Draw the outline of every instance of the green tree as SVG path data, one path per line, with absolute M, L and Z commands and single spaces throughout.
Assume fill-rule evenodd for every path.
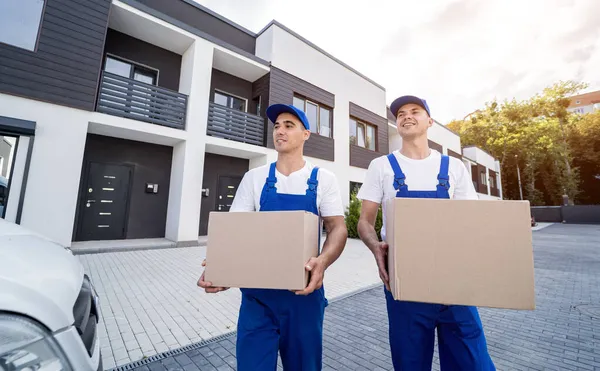
M 361 210 L 361 200 L 356 197 L 356 193 L 352 191 L 351 195 L 351 199 L 348 207 L 345 213 L 345 220 L 348 232 L 348 238 L 360 238 L 358 232 L 357 227 L 360 216 Z M 375 225 L 375 229 L 377 233 L 379 239 L 381 242 L 382 215 L 382 211 L 380 206 L 377 216 Z

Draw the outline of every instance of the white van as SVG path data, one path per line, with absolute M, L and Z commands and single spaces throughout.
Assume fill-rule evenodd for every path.
M 97 326 L 100 315 L 97 295 L 79 260 L 67 249 L 18 225 L 0 219 L 0 371 L 8 370 L 22 371 L 27 370 L 50 371 L 91 371 L 102 370 L 102 366 Z

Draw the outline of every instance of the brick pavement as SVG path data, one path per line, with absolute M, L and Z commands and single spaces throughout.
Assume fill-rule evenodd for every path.
M 205 247 L 198 247 L 107 253 L 78 256 L 95 285 L 100 297 L 102 317 L 99 328 L 99 333 L 104 367 L 110 368 L 231 332 L 235 329 L 241 294 L 237 288 L 215 295 L 207 295 L 195 285 L 202 271 L 201 263 L 205 256 Z M 375 261 L 366 247 L 358 240 L 349 240 L 341 257 L 327 271 L 325 277 L 326 295 L 328 299 L 339 297 L 359 288 L 371 286 L 379 282 Z
M 555 225 L 534 233 L 537 307 L 535 311 L 519 311 L 482 308 L 480 311 L 492 357 L 499 370 L 600 370 L 600 226 Z M 324 370 L 391 370 L 384 298 L 380 287 L 331 303 L 326 312 L 324 335 Z M 203 346 L 191 346 L 189 350 L 173 351 L 174 355 L 162 354 L 150 359 L 155 361 L 140 365 L 129 365 L 137 371 L 178 370 L 235 370 L 235 338 L 230 336 Z M 439 361 L 436 353 L 433 369 L 439 371 Z

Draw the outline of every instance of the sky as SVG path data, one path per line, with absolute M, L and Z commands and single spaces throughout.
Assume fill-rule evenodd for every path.
M 591 86 L 582 92 L 600 90 L 600 0 L 434 0 L 420 1 L 394 0 L 345 1 L 337 0 L 305 0 L 301 1 L 273 0 L 195 0 L 203 5 L 253 32 L 258 32 L 272 20 L 277 20 L 310 41 L 386 88 L 386 100 L 388 105 L 398 96 L 406 94 L 417 95 L 427 100 L 434 118 L 445 124 L 454 119 L 460 119 L 494 99 L 526 99 L 559 80 L 572 80 L 586 82 Z

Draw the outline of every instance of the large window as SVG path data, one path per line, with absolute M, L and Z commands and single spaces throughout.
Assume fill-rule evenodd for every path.
M 240 111 L 246 112 L 246 108 L 247 102 L 246 100 L 220 91 L 215 91 L 214 96 L 214 103 L 233 109 Z
M 332 110 L 317 103 L 305 99 L 305 98 L 294 96 L 293 101 L 293 105 L 305 112 L 310 124 L 310 128 L 311 132 L 319 134 L 326 137 L 331 137 L 332 133 L 331 127 L 332 117 Z
M 354 145 L 374 151 L 376 150 L 376 131 L 375 126 L 350 118 L 350 143 Z
M 104 70 L 107 72 L 144 83 L 156 86 L 159 72 L 148 67 L 143 67 L 133 63 L 110 56 L 107 55 Z
M 44 4 L 44 0 L 0 0 L 0 42 L 26 49 L 35 52 L 39 32 Z

